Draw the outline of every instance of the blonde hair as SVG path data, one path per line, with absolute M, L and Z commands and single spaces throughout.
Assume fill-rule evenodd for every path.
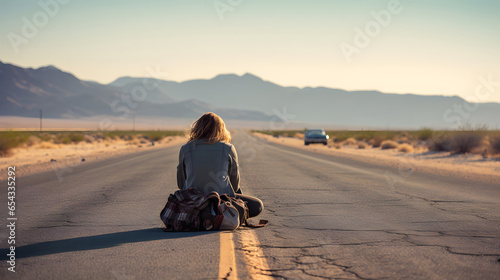
M 209 144 L 212 144 L 223 141 L 230 143 L 231 139 L 230 132 L 226 128 L 225 124 L 221 117 L 214 113 L 210 112 L 203 115 L 197 120 L 193 123 L 191 129 L 189 133 L 189 143 L 197 139 L 202 139 L 207 140 Z

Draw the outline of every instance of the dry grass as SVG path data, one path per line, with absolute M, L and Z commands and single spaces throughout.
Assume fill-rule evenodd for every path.
M 294 137 L 300 139 L 304 140 L 303 139 L 305 138 L 305 134 L 303 133 L 298 132 L 294 134 Z
M 96 141 L 96 138 L 94 136 L 90 135 L 84 135 L 84 141 L 87 143 L 92 143 Z
M 59 146 L 50 142 L 44 142 L 46 141 L 42 142 L 38 145 L 38 148 L 43 149 L 51 149 L 56 148 Z
M 449 135 L 434 135 L 433 137 L 427 140 L 428 142 L 429 150 L 436 151 L 451 151 L 452 149 L 451 140 L 451 136 Z
M 33 135 L 30 135 L 28 139 L 27 140 L 26 145 L 30 147 L 31 146 L 37 145 L 37 144 L 41 143 L 42 140 L 39 138 Z
M 99 142 L 104 141 L 107 139 L 120 139 L 137 143 L 139 137 L 146 143 L 150 141 L 158 141 L 163 139 L 168 136 L 180 136 L 184 135 L 184 131 L 115 131 L 109 132 L 87 131 L 50 131 L 39 133 L 41 132 L 25 131 L 0 131 L 0 157 L 12 155 L 12 149 L 19 147 L 23 147 L 24 148 L 33 146 L 42 149 L 51 149 L 56 147 L 60 144 L 69 144 L 78 143 L 84 141 L 87 143 Z
M 490 144 L 491 150 L 493 154 L 500 154 L 500 136 L 498 137 L 494 137 L 491 139 L 490 140 Z
M 432 129 L 426 128 L 420 129 L 422 130 L 417 131 L 416 136 L 418 140 L 422 140 L 424 141 L 428 139 L 432 138 L 432 137 L 434 133 Z
M 59 144 L 63 144 L 78 143 L 85 140 L 85 136 L 83 133 L 77 132 L 71 132 L 67 133 L 62 133 L 58 134 L 55 140 L 55 143 Z
M 380 146 L 382 150 L 383 149 L 394 149 L 398 147 L 398 143 L 392 140 L 386 140 L 382 142 Z
M 183 131 L 113 131 L 109 132 L 100 133 L 104 139 L 115 139 L 119 138 L 126 141 L 132 140 L 135 137 L 142 137 L 147 140 L 158 141 L 168 136 L 182 136 L 186 133 Z
M 406 153 L 410 153 L 414 152 L 414 147 L 412 145 L 405 143 L 406 144 L 402 144 L 398 146 L 398 151 Z
M 367 148 L 368 145 L 364 142 L 359 142 L 357 147 L 359 148 L 357 149 L 363 149 Z
M 399 144 L 394 147 L 394 144 L 386 145 L 384 149 L 392 149 L 397 148 L 401 145 L 406 144 L 413 146 L 414 151 L 426 151 L 427 149 L 433 151 L 441 151 L 461 153 L 500 154 L 499 142 L 500 134 L 500 130 L 488 130 L 487 127 L 479 126 L 475 127 L 471 126 L 466 126 L 456 130 L 433 130 L 429 128 L 424 128 L 420 130 L 410 131 L 375 131 L 363 130 L 359 131 L 349 130 L 343 130 L 327 131 L 327 133 L 334 144 L 332 147 L 341 148 L 335 144 L 358 146 L 358 148 L 363 149 L 363 147 L 359 147 L 360 140 L 375 148 L 381 147 L 383 142 L 391 140 Z M 305 130 L 291 130 L 269 131 L 253 131 L 275 136 L 286 136 L 301 139 Z M 354 143 L 353 139 L 357 140 Z
M 17 147 L 21 145 L 22 144 L 27 142 L 29 138 L 29 134 L 24 133 L 20 132 L 6 131 L 8 132 L 2 132 L 0 135 L 0 157 L 4 157 L 9 156 L 12 154 L 12 149 Z
M 470 153 L 474 150 L 480 147 L 481 143 L 483 139 L 483 136 L 477 134 L 467 133 L 462 133 L 454 136 L 451 143 L 452 147 L 452 151 L 458 153 Z
M 343 145 L 356 145 L 358 141 L 355 138 L 351 137 L 347 139 L 342 142 Z
M 141 141 L 140 140 L 138 137 L 133 137 L 132 140 L 130 140 L 129 144 L 132 145 L 139 145 Z
M 386 141 L 385 140 L 385 137 L 377 136 L 373 138 L 374 139 L 369 140 L 369 144 L 373 146 L 371 147 L 377 148 L 381 146 L 382 142 Z

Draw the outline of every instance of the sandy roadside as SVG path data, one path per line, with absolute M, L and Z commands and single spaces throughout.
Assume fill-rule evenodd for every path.
M 0 157 L 0 180 L 4 180 L 8 177 L 7 170 L 9 166 L 16 166 L 16 177 L 20 177 L 33 174 L 52 170 L 75 167 L 88 162 L 97 161 L 122 155 L 134 153 L 147 150 L 163 148 L 172 146 L 187 142 L 187 138 L 180 136 L 166 137 L 160 141 L 156 141 L 153 146 L 150 141 L 141 143 L 119 140 L 108 140 L 100 142 L 89 143 L 81 142 L 77 144 L 53 144 L 41 143 L 30 147 L 13 149 L 12 155 L 8 157 Z
M 483 156 L 474 154 L 466 155 L 455 155 L 448 152 L 425 152 L 407 153 L 399 152 L 395 149 L 385 150 L 378 148 L 373 148 L 359 149 L 354 146 L 344 146 L 340 149 L 330 146 L 325 146 L 321 144 L 305 146 L 302 139 L 291 137 L 281 137 L 277 138 L 272 136 L 259 133 L 252 133 L 256 136 L 266 141 L 324 154 L 329 154 L 375 164 L 398 168 L 400 174 L 393 174 L 398 178 L 404 178 L 411 175 L 414 171 L 418 171 L 445 176 L 469 179 L 476 181 L 488 183 L 497 183 L 500 187 L 500 158 L 483 158 Z

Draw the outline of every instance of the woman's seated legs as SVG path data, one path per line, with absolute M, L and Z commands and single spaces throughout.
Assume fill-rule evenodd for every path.
M 249 218 L 257 216 L 262 212 L 264 207 L 262 201 L 259 199 L 255 197 L 247 195 L 240 194 L 236 194 L 236 198 L 239 198 L 247 202 L 247 205 L 249 209 Z

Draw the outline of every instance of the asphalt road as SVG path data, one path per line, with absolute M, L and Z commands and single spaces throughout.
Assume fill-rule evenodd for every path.
M 0 279 L 215 279 L 225 275 L 244 279 L 269 275 L 276 278 L 301 279 L 500 279 L 500 183 L 486 184 L 421 173 L 410 166 L 403 165 L 396 169 L 305 151 L 263 142 L 239 130 L 232 138 L 239 154 L 243 192 L 261 198 L 266 206 L 261 218 L 271 221 L 265 228 L 236 230 L 233 234 L 225 232 L 167 233 L 162 231 L 159 213 L 170 194 L 176 190 L 176 170 L 179 146 L 129 155 L 97 162 L 84 162 L 62 176 L 62 181 L 52 172 L 18 178 L 16 192 L 16 273 L 7 270 L 8 236 L 7 182 L 2 182 L 5 191 L 0 191 L 0 202 L 5 205 L 0 213 L 5 225 L 1 227 Z

